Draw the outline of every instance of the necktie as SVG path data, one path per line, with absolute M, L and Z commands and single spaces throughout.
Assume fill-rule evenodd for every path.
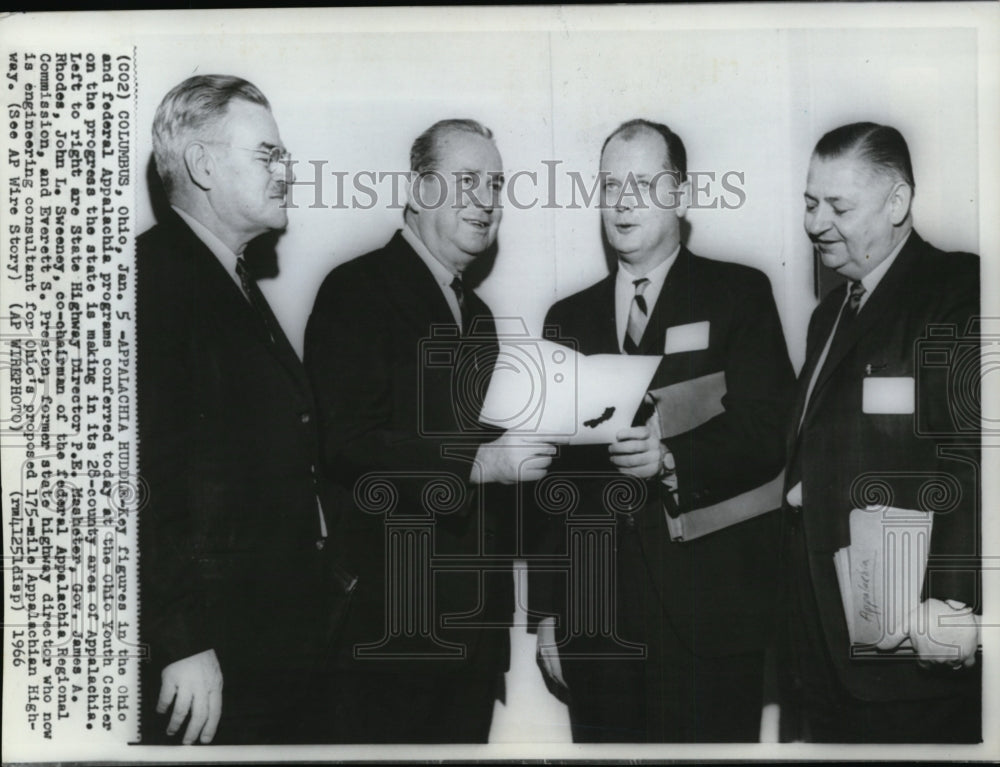
M 461 278 L 455 277 L 450 285 L 456 296 L 461 319 L 460 326 L 462 336 L 467 336 L 469 331 L 469 313 L 464 286 Z M 475 371 L 480 371 L 480 353 L 481 349 L 479 344 L 473 343 L 463 346 L 461 354 L 470 354 Z M 485 396 L 485 389 L 477 394 L 480 403 Z M 462 356 L 463 361 L 469 358 Z
M 455 294 L 459 308 L 461 320 L 461 328 L 464 334 L 466 329 L 467 319 L 467 313 L 465 292 L 463 283 L 460 277 L 455 277 L 450 285 Z
M 643 293 L 650 283 L 649 279 L 641 278 L 633 281 L 635 291 L 629 311 L 626 333 L 623 343 L 623 350 L 629 354 L 636 354 L 648 320 L 648 308 Z
M 858 315 L 863 297 L 866 292 L 864 285 L 859 281 L 852 281 L 849 285 L 847 302 L 844 306 L 834 337 L 834 341 L 841 337 L 853 323 Z
M 251 276 L 243 258 L 237 258 L 236 272 L 240 279 L 244 293 L 258 316 L 268 334 L 271 343 L 275 343 L 277 336 L 275 329 L 276 320 L 271 312 L 266 300 L 255 281 Z
M 864 295 L 866 292 L 864 285 L 859 281 L 851 281 L 849 291 L 850 295 L 848 305 L 854 316 L 857 315 Z

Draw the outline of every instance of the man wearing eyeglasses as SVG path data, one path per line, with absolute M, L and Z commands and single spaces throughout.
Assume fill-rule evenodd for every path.
M 264 233 L 285 228 L 286 154 L 266 97 L 250 82 L 231 76 L 206 75 L 189 78 L 169 92 L 156 111 L 153 127 L 154 156 L 171 209 L 137 241 L 137 314 L 140 470 L 149 487 L 148 503 L 140 512 L 141 637 L 150 652 L 143 668 L 142 742 L 269 743 L 317 739 L 323 735 L 303 729 L 304 712 L 330 613 L 323 576 L 326 527 L 314 472 L 317 442 L 312 396 L 302 366 L 243 259 L 248 243 Z

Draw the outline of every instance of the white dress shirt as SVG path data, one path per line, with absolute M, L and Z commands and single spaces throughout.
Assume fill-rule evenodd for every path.
M 434 256 L 419 237 L 408 224 L 404 224 L 402 231 L 402 237 L 425 263 L 441 289 L 446 301 L 459 328 L 462 328 L 462 319 L 457 297 L 451 286 L 453 280 L 459 276 Z
M 241 280 L 236 271 L 236 267 L 239 256 L 228 248 L 226 244 L 216 235 L 203 224 L 182 209 L 172 205 L 172 209 L 176 212 L 189 227 L 195 235 L 213 254 L 222 265 L 239 288 L 242 295 L 249 300 L 244 293 Z
M 615 313 L 617 337 L 620 351 L 624 351 L 623 346 L 627 329 L 629 312 L 635 293 L 634 281 L 641 278 L 629 272 L 627 265 L 620 261 L 615 284 Z M 642 294 L 646 302 L 648 312 L 647 319 L 651 315 L 670 269 L 678 256 L 680 249 L 679 244 L 668 258 L 645 275 L 650 282 Z

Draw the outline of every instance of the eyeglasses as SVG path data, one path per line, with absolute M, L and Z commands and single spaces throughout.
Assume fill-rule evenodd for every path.
M 274 172 L 278 166 L 287 168 L 287 164 L 292 161 L 292 155 L 284 148 L 277 146 L 271 147 L 270 149 L 260 148 L 243 147 L 230 144 L 228 142 L 208 141 L 206 143 L 228 146 L 232 148 L 251 152 L 259 155 L 258 159 L 265 163 L 269 172 Z
M 256 148 L 234 147 L 246 151 L 250 151 L 261 156 L 262 161 L 266 159 L 267 168 L 269 172 L 273 172 L 278 167 L 287 167 L 287 164 L 291 162 L 292 156 L 287 150 L 281 147 L 275 146 L 268 150 Z

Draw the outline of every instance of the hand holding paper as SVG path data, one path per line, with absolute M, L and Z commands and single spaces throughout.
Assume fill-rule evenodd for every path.
M 555 443 L 566 440 L 555 437 L 540 437 L 507 432 L 495 441 L 480 446 L 472 470 L 470 481 L 475 484 L 484 484 L 490 482 L 498 482 L 502 484 L 536 481 L 544 476 L 556 452 Z
M 930 537 L 934 519 L 930 512 L 875 506 L 864 509 L 853 509 L 850 515 L 851 544 L 835 553 L 834 559 L 849 635 L 856 654 L 871 650 L 890 651 L 900 647 L 916 652 L 922 665 L 947 664 L 957 668 L 974 665 L 979 638 L 979 619 L 970 608 L 960 603 L 935 599 L 919 600 L 926 575 Z
M 972 612 L 972 608 L 950 600 L 929 599 L 920 603 L 910 616 L 910 639 L 922 665 L 947 664 L 955 668 L 970 667 L 975 664 L 980 631 L 979 616 Z
M 610 460 L 622 473 L 644 479 L 656 477 L 661 473 L 666 449 L 662 442 L 659 416 L 654 410 L 644 426 L 632 427 L 619 431 L 616 435 L 616 440 L 609 446 Z M 652 401 L 647 393 L 646 402 L 652 405 Z

